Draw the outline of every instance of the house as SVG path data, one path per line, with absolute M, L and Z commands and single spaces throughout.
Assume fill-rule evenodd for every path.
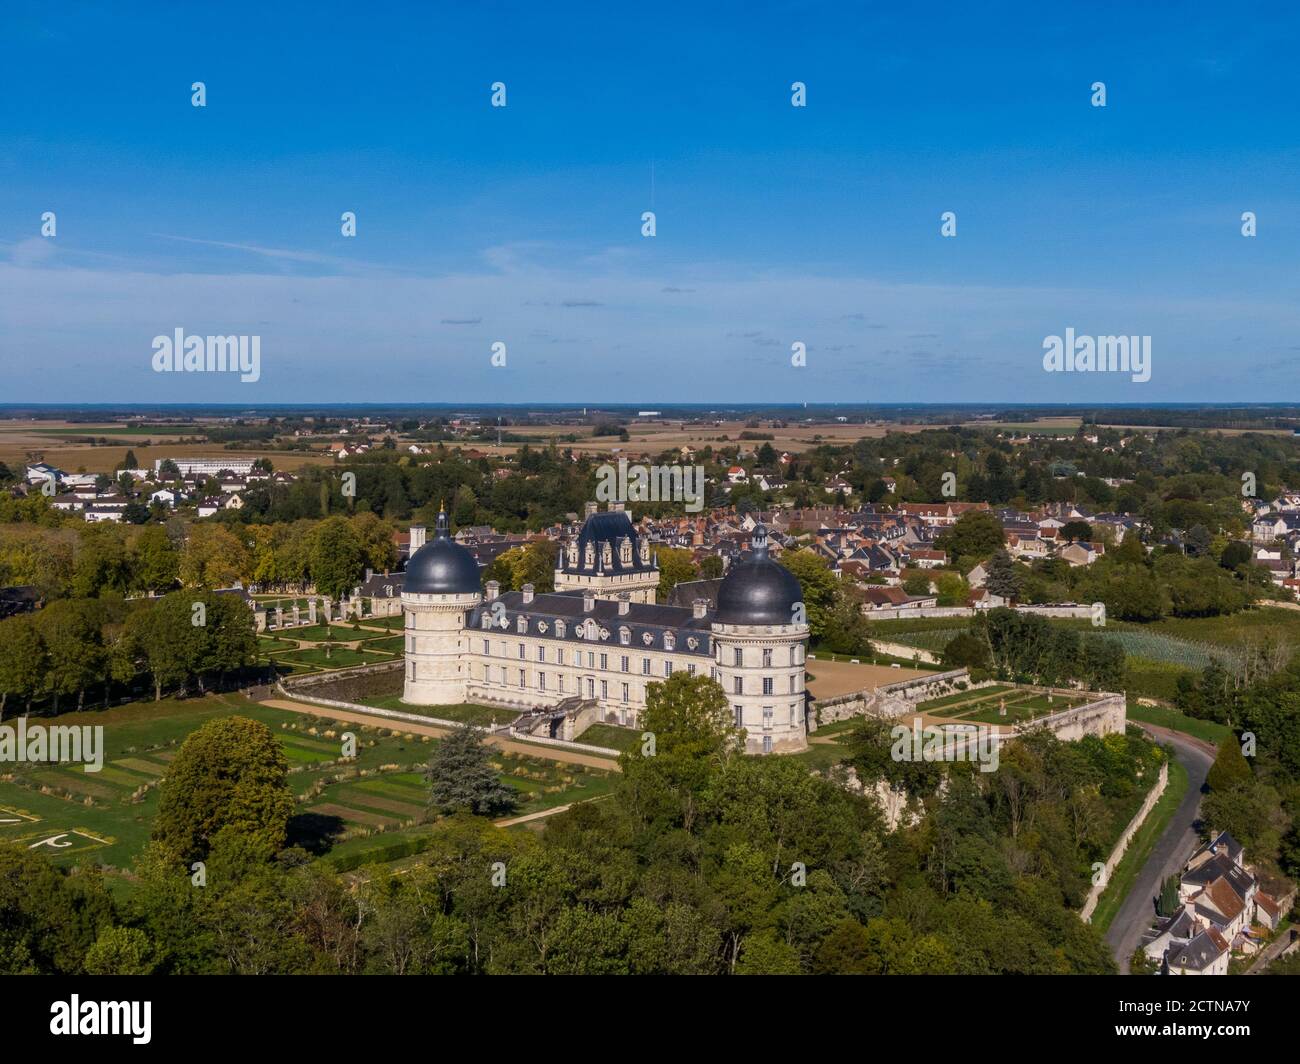
M 862 594 L 864 612 L 883 609 L 908 608 L 934 608 L 937 604 L 937 596 L 932 594 L 915 596 L 907 594 L 901 587 L 869 587 Z
M 880 478 L 889 493 L 895 493 L 897 488 L 897 480 L 891 476 L 886 475 Z
M 1227 975 L 1230 956 L 1230 945 L 1214 927 L 1200 932 L 1184 945 L 1166 955 L 1167 972 L 1171 975 Z
M 988 572 L 986 567 L 982 562 L 971 570 L 966 577 L 968 585 L 973 589 L 978 589 L 983 588 L 987 580 Z
M 728 482 L 734 484 L 742 484 L 747 482 L 748 478 L 746 472 L 742 466 L 732 466 L 728 468 L 726 475 Z
M 1104 547 L 1099 543 L 1094 544 L 1086 541 L 1077 541 L 1066 546 L 1059 551 L 1059 556 L 1066 561 L 1073 567 L 1078 567 L 1090 565 L 1104 552 Z
M 912 548 L 906 553 L 909 564 L 921 569 L 932 569 L 941 567 L 947 564 L 948 558 L 947 553 L 941 550 L 921 548 Z

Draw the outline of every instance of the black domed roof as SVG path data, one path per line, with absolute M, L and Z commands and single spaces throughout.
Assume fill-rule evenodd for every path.
M 470 594 L 481 592 L 480 572 L 478 564 L 469 551 L 449 537 L 446 513 L 439 513 L 434 536 L 408 560 L 403 588 L 404 592 L 423 594 Z
M 718 623 L 742 625 L 773 625 L 794 623 L 794 606 L 802 601 L 801 585 L 793 573 L 768 557 L 766 528 L 760 524 L 755 528 L 751 543 L 751 553 L 747 559 L 732 566 L 720 583 L 717 599 L 717 609 L 712 619 Z

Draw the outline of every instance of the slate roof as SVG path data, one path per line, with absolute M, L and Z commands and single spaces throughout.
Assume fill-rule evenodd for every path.
M 597 598 L 591 611 L 584 610 L 584 591 L 576 590 L 536 594 L 530 603 L 523 603 L 523 592 L 507 592 L 468 611 L 467 633 L 492 631 L 501 636 L 524 634 L 580 645 L 598 644 L 602 649 L 665 650 L 664 636 L 671 632 L 677 640 L 673 652 L 709 657 L 712 652 L 710 635 L 711 613 L 696 619 L 692 609 L 664 604 L 628 603 L 628 613 L 620 615 L 618 601 Z M 604 634 L 594 641 L 578 635 L 582 622 L 592 617 Z M 625 626 L 631 630 L 630 643 L 625 645 L 619 642 L 619 628 Z M 567 622 L 564 637 L 556 636 L 556 619 Z M 489 630 L 482 627 L 484 614 L 494 616 L 495 622 Z M 517 624 L 522 615 L 527 628 L 521 633 Z M 688 645 L 691 638 L 697 640 L 695 648 Z

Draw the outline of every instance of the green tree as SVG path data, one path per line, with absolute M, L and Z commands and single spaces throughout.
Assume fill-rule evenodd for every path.
M 348 520 L 340 515 L 323 520 L 314 530 L 311 540 L 309 559 L 310 575 L 318 593 L 338 599 L 359 584 L 364 574 L 364 562 L 361 544 Z
M 213 719 L 190 734 L 181 746 L 159 788 L 159 799 L 152 837 L 185 860 L 205 859 L 219 830 L 228 828 L 250 839 L 273 854 L 283 847 L 295 800 L 287 784 L 288 763 L 280 743 L 265 724 L 246 718 L 236 716 Z
M 1248 785 L 1253 779 L 1253 774 L 1250 766 L 1243 754 L 1237 737 L 1230 733 L 1222 738 L 1218 745 L 1215 759 L 1207 775 L 1206 782 L 1212 791 L 1226 791 L 1240 785 Z
M 155 967 L 152 957 L 153 952 L 147 935 L 139 929 L 127 927 L 110 926 L 103 929 L 87 953 L 83 964 L 88 975 L 147 975 L 152 973 Z
M 956 522 L 937 537 L 935 543 L 936 548 L 946 551 L 963 570 L 970 564 L 988 558 L 1004 546 L 1004 535 L 1001 521 L 991 511 L 969 510 L 958 518 Z
M 442 739 L 431 755 L 426 772 L 426 778 L 430 785 L 429 806 L 443 812 L 466 810 L 481 816 L 498 815 L 512 810 L 517 802 L 517 792 L 500 780 L 497 772 L 490 764 L 491 754 L 484 740 L 485 733 L 481 729 L 467 726 L 457 729 Z
M 661 604 L 667 602 L 676 584 L 697 579 L 697 573 L 690 550 L 666 547 L 658 549 L 658 560 L 660 576 L 657 599 Z
M 47 655 L 44 641 L 32 616 L 20 615 L 0 621 L 0 720 L 2 720 L 7 702 L 10 696 L 22 702 L 29 712 L 32 701 L 42 689 L 47 668 Z

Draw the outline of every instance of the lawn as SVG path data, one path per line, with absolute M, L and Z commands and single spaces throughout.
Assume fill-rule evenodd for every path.
M 603 723 L 597 723 L 591 725 L 576 738 L 577 742 L 624 751 L 636 748 L 641 742 L 642 731 Z
M 1190 717 L 1171 707 L 1141 705 L 1130 701 L 1127 711 L 1129 719 L 1147 723 L 1185 733 L 1197 738 L 1216 744 L 1226 735 L 1231 734 L 1231 729 L 1220 723 Z
M 500 726 L 513 721 L 520 715 L 518 710 L 467 703 L 452 705 L 422 706 L 403 702 L 399 694 L 363 696 L 355 700 L 357 704 L 427 716 L 439 719 L 484 727 Z
M 368 653 L 341 647 L 335 647 L 328 651 L 319 647 L 275 654 L 272 658 L 272 662 L 312 666 L 323 669 L 337 669 L 366 664 L 372 664 L 385 660 L 391 660 L 393 655 L 381 653 Z

